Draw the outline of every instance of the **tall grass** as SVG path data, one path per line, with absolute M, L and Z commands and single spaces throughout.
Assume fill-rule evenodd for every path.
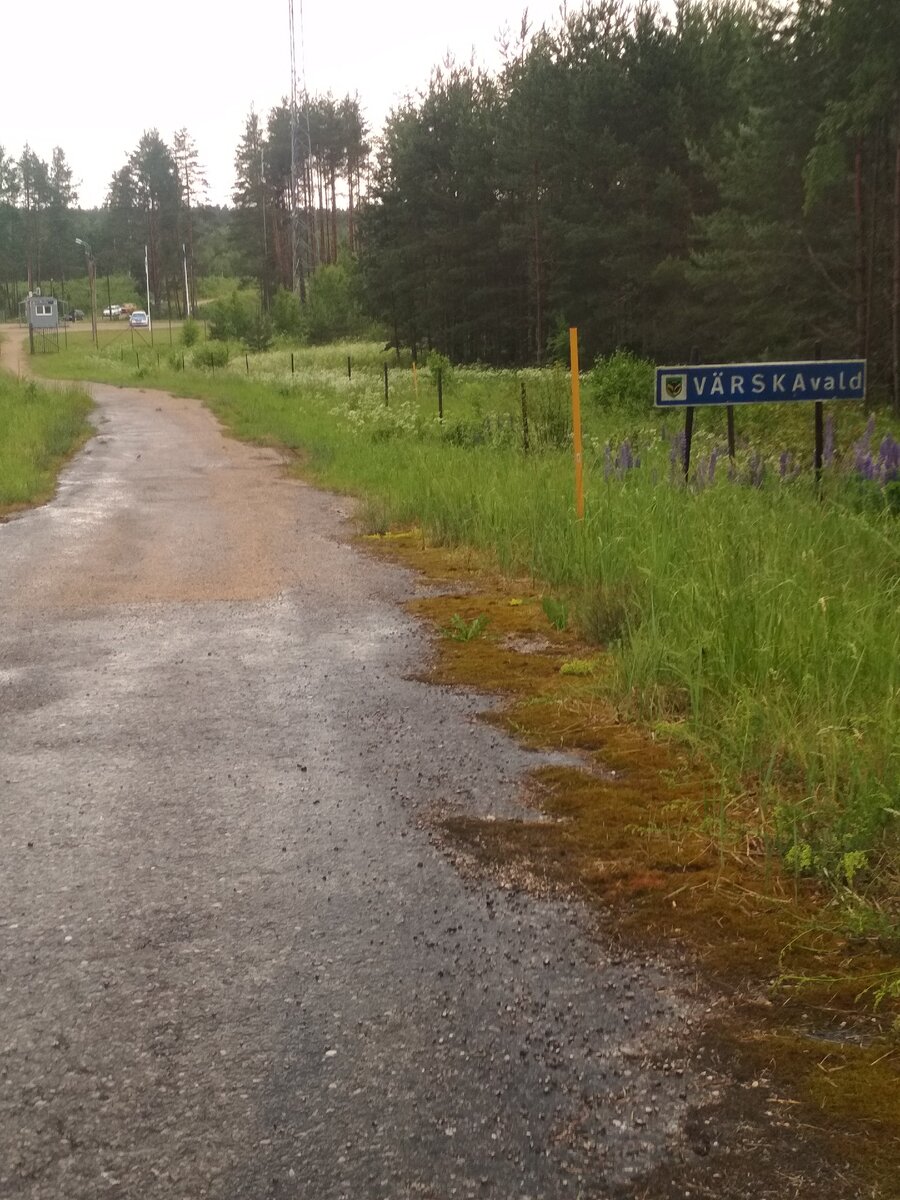
M 92 404 L 89 395 L 79 390 L 47 389 L 0 374 L 0 515 L 16 507 L 41 501 L 52 494 L 59 466 L 65 459 L 91 432 L 87 418 Z
M 565 373 L 556 371 L 513 373 L 409 367 L 374 345 L 346 345 L 303 352 L 283 350 L 249 358 L 235 351 L 220 371 L 172 370 L 163 359 L 158 381 L 203 397 L 238 436 L 303 449 L 306 469 L 325 485 L 361 494 L 370 529 L 416 522 L 438 543 L 477 545 L 511 573 L 526 573 L 564 595 L 586 635 L 610 646 L 615 658 L 618 702 L 628 711 L 699 747 L 718 765 L 728 790 L 752 795 L 759 833 L 797 869 L 816 872 L 841 888 L 895 875 L 900 806 L 900 526 L 889 505 L 861 504 L 848 446 L 867 423 L 862 408 L 841 408 L 839 420 L 848 461 L 832 464 L 820 493 L 803 465 L 811 460 L 810 409 L 740 414 L 748 442 L 729 471 L 715 465 L 722 448 L 721 413 L 699 413 L 695 440 L 696 482 L 683 486 L 676 424 L 597 390 L 603 401 L 585 404 L 587 518 L 574 520 Z M 104 355 L 59 358 L 56 369 L 127 381 L 135 368 Z M 437 422 L 436 369 L 444 371 L 444 423 Z M 530 431 L 526 454 L 520 393 L 524 382 Z M 392 365 L 387 404 L 383 394 L 383 363 Z

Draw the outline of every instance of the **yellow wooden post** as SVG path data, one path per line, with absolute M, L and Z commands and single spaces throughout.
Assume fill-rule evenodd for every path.
M 575 489 L 576 515 L 579 520 L 584 519 L 583 461 L 580 401 L 580 387 L 577 328 L 569 327 L 571 374 L 573 437 L 575 471 Z

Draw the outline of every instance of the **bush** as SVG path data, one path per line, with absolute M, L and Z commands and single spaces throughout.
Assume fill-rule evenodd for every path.
M 227 365 L 229 356 L 227 345 L 208 342 L 194 350 L 192 358 L 193 365 L 198 367 L 212 369 L 217 367 L 221 368 Z
M 602 408 L 636 412 L 645 412 L 653 407 L 654 397 L 655 369 L 652 363 L 636 356 L 628 351 L 619 350 L 607 357 L 599 356 L 588 375 L 586 390 L 591 401 Z
M 259 302 L 257 294 L 234 291 L 228 300 L 220 300 L 208 306 L 207 310 L 210 318 L 209 333 L 210 338 L 221 341 L 242 340 L 249 336 L 259 310 Z
M 357 290 L 355 272 L 343 262 L 322 267 L 309 280 L 307 302 L 302 313 L 303 332 L 312 344 L 322 344 L 329 341 L 349 338 L 366 331 L 367 323 L 361 312 L 357 297 Z
M 187 348 L 193 347 L 199 339 L 199 326 L 197 321 L 193 317 L 189 317 L 184 320 L 181 332 L 181 344 Z
M 283 288 L 279 288 L 276 292 L 271 306 L 271 318 L 274 329 L 279 334 L 298 337 L 302 330 L 302 318 L 300 306 L 296 297 L 290 292 Z
M 243 344 L 249 350 L 260 352 L 267 350 L 273 343 L 273 326 L 272 321 L 267 314 L 257 311 L 256 315 L 251 320 L 243 338 Z

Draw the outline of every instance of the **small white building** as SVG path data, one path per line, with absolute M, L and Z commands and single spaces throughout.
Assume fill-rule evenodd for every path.
M 30 294 L 24 302 L 25 320 L 31 329 L 57 329 L 59 324 L 58 302 L 56 298 L 43 296 L 36 294 Z

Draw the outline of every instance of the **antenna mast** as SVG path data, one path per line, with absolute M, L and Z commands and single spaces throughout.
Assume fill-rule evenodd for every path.
M 291 86 L 290 120 L 291 138 L 291 216 L 292 276 L 293 292 L 300 299 L 301 303 L 305 302 L 305 262 L 307 246 L 305 214 L 301 211 L 298 148 L 299 126 L 297 57 L 294 8 L 294 0 L 288 0 L 289 18 Z M 306 133 L 307 149 L 311 154 L 311 141 L 309 125 L 309 109 L 305 71 L 305 53 L 303 37 L 303 0 L 299 0 L 300 28 L 300 77 L 301 91 L 306 117 Z

